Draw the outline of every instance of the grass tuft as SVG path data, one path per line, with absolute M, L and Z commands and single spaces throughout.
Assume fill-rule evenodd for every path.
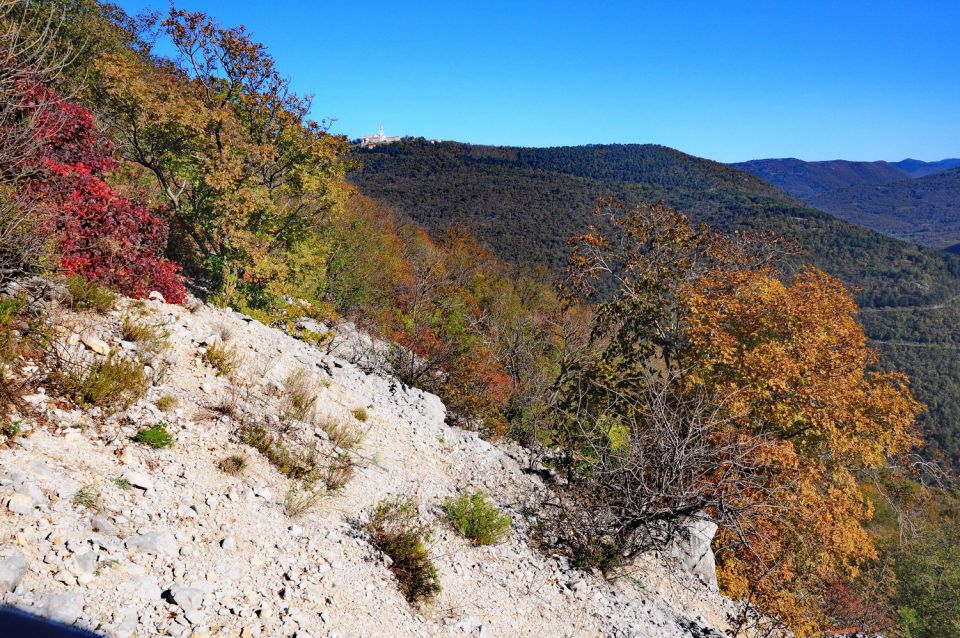
M 223 343 L 214 343 L 208 347 L 203 356 L 204 360 L 215 370 L 218 376 L 230 376 L 237 368 L 239 364 L 239 358 L 236 349 Z
M 332 444 L 341 449 L 348 450 L 355 448 L 363 441 L 364 436 L 364 432 L 354 425 L 341 420 L 330 418 L 326 418 L 319 423 L 319 426 L 327 435 Z
M 94 490 L 88 487 L 83 487 L 75 493 L 72 500 L 75 505 L 98 511 L 103 508 L 103 501 L 101 496 Z
M 160 411 L 165 412 L 171 411 L 177 407 L 180 401 L 174 395 L 163 395 L 156 401 L 156 406 Z
M 352 414 L 356 420 L 362 422 L 366 422 L 369 417 L 368 413 L 366 409 L 362 407 L 358 407 L 351 411 Z

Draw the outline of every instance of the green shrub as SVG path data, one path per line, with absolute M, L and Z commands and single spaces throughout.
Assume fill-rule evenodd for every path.
M 458 497 L 445 499 L 444 508 L 455 528 L 462 535 L 477 545 L 485 545 L 497 543 L 511 529 L 511 518 L 500 511 L 496 504 L 489 500 L 479 491 L 462 493 Z
M 121 477 L 117 477 L 119 478 L 114 479 L 114 485 L 120 489 L 124 490 L 128 490 L 133 489 L 133 485 L 125 478 Z
M 78 404 L 83 407 L 92 406 L 127 406 L 139 400 L 150 386 L 142 363 L 135 360 L 110 355 L 105 360 L 97 360 L 88 365 L 78 364 L 71 370 L 56 375 L 66 393 Z
M 429 527 L 419 522 L 415 502 L 409 499 L 399 499 L 382 500 L 376 507 L 370 518 L 367 528 L 372 544 L 392 559 L 390 568 L 397 579 L 400 589 L 409 602 L 414 603 L 430 601 L 438 595 L 441 589 L 436 568 L 430 558 L 426 544 L 431 536 Z
M 108 312 L 114 309 L 116 302 L 117 295 L 107 288 L 86 279 L 78 275 L 70 275 L 65 282 L 71 296 L 70 308 L 77 310 L 91 310 L 102 313 Z
M 208 347 L 203 356 L 204 360 L 214 369 L 219 376 L 229 376 L 235 371 L 239 363 L 238 352 L 232 347 L 222 343 L 214 343 Z
M 174 439 L 167 429 L 165 423 L 161 421 L 154 425 L 148 428 L 142 429 L 134 436 L 134 440 L 149 446 L 155 449 L 160 449 L 168 447 L 173 444 Z

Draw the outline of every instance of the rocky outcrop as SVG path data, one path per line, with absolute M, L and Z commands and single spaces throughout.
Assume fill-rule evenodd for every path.
M 72 334 L 95 334 L 110 353 L 124 351 L 117 332 L 122 315 L 137 315 L 167 332 L 166 348 L 153 364 L 155 383 L 144 398 L 120 412 L 75 409 L 46 388 L 33 394 L 27 411 L 6 415 L 22 432 L 0 456 L 0 596 L 3 602 L 117 638 L 136 636 L 392 636 L 600 636 L 649 637 L 720 636 L 737 605 L 715 593 L 709 526 L 697 523 L 670 558 L 642 557 L 629 577 L 610 582 L 531 548 L 527 505 L 546 489 L 538 477 L 523 472 L 516 451 L 447 425 L 440 399 L 352 363 L 378 346 L 366 336 L 346 328 L 330 348 L 319 349 L 234 312 L 197 305 L 192 312 L 157 299 L 95 318 L 62 315 L 65 343 Z M 358 472 L 345 487 L 299 518 L 290 518 L 283 504 L 292 482 L 238 437 L 245 413 L 275 424 L 283 419 L 290 375 L 299 371 L 317 380 L 317 411 L 321 418 L 350 420 L 357 407 L 366 410 L 363 442 L 353 453 Z M 443 591 L 433 604 L 415 609 L 400 595 L 385 558 L 368 541 L 362 524 L 378 500 L 400 494 L 415 497 L 423 519 L 434 521 L 433 554 Z M 474 548 L 444 523 L 441 501 L 467 487 L 485 490 L 514 520 L 512 533 L 499 545 Z M 233 379 L 218 375 L 200 356 L 215 339 L 235 347 L 241 360 Z M 161 421 L 174 438 L 174 445 L 158 450 L 132 441 L 136 431 Z M 297 422 L 284 434 L 299 446 L 331 445 L 324 429 Z M 221 471 L 220 462 L 229 455 L 244 455 L 248 462 L 240 474 Z

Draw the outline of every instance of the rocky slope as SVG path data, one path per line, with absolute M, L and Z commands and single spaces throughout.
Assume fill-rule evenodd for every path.
M 99 409 L 80 409 L 48 390 L 27 396 L 28 406 L 4 416 L 20 430 L 0 456 L 0 601 L 110 636 L 503 636 L 721 636 L 737 606 L 675 562 L 649 556 L 627 576 L 611 583 L 530 548 L 527 506 L 546 490 L 536 476 L 522 471 L 527 462 L 521 449 L 493 444 L 445 424 L 445 407 L 436 397 L 350 363 L 369 341 L 347 327 L 328 348 L 318 348 L 235 312 L 195 304 L 191 310 L 158 302 L 125 303 L 105 316 L 57 310 L 64 356 L 92 359 L 134 352 L 139 346 L 118 339 L 122 316 L 162 327 L 169 336 L 152 364 L 154 381 L 144 398 L 113 415 Z M 327 432 L 305 421 L 290 425 L 284 418 L 285 386 L 294 376 L 315 378 L 319 394 L 315 409 L 320 419 L 348 422 L 358 407 L 368 411 L 363 442 L 351 452 L 358 469 L 347 485 L 298 518 L 289 516 L 283 503 L 292 483 L 263 457 L 240 441 L 238 432 L 247 417 L 285 429 L 290 441 L 330 446 Z M 401 493 L 416 498 L 422 519 L 434 521 L 433 555 L 443 589 L 437 600 L 421 608 L 411 607 L 398 590 L 386 558 L 368 542 L 363 523 L 378 500 Z M 514 519 L 512 534 L 497 546 L 473 547 L 444 523 L 441 501 L 467 487 L 483 489 Z M 219 377 L 201 356 L 207 347 L 223 340 L 241 354 L 235 374 Z M 159 450 L 131 440 L 137 430 L 164 421 L 176 442 Z M 232 476 L 218 469 L 218 463 L 229 454 L 243 454 L 250 460 L 244 472 Z M 700 572 L 710 581 L 709 564 Z

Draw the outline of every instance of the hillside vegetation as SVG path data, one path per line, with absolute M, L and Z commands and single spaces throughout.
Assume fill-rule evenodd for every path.
M 330 617 L 342 612 L 351 631 L 439 636 L 472 632 L 609 635 L 716 635 L 716 626 L 741 636 L 812 635 L 850 625 L 925 638 L 958 622 L 951 590 L 931 585 L 956 574 L 954 545 L 926 561 L 922 548 L 953 535 L 956 506 L 941 473 L 924 459 L 916 419 L 921 407 L 891 355 L 880 365 L 858 318 L 884 328 L 896 347 L 944 347 L 959 261 L 853 227 L 799 203 L 745 172 L 660 147 L 497 149 L 415 141 L 352 156 L 346 139 L 307 117 L 312 109 L 249 31 L 178 7 L 137 18 L 94 0 L 36 3 L 0 0 L 0 446 L 4 516 L 0 590 L 6 600 L 70 623 L 91 619 L 117 636 L 219 632 L 337 635 Z M 721 619 L 702 623 L 690 597 L 671 597 L 676 610 L 664 614 L 646 593 L 609 586 L 652 562 L 679 571 Z M 455 533 L 486 547 L 468 564 Z M 917 338 L 900 323 L 912 313 L 929 313 Z M 512 608 L 480 623 L 462 610 Z M 259 497 L 263 515 L 228 518 Z M 137 579 L 114 588 L 113 569 Z M 863 315 L 847 286 L 860 285 Z M 370 194 L 403 208 L 399 217 Z
M 769 231 L 794 241 L 804 253 L 801 257 L 837 277 L 856 291 L 866 332 L 882 355 L 880 365 L 909 373 L 916 396 L 931 408 L 923 418 L 933 444 L 957 462 L 960 457 L 960 379 L 956 371 L 960 342 L 955 326 L 960 325 L 960 259 L 902 242 L 844 222 L 803 204 L 757 178 L 735 168 L 655 145 L 606 145 L 536 149 L 491 147 L 412 140 L 355 152 L 363 167 L 349 176 L 352 181 L 405 216 L 437 232 L 452 226 L 468 228 L 502 257 L 516 262 L 541 264 L 556 272 L 562 269 L 567 252 L 565 239 L 593 223 L 604 224 L 594 213 L 597 198 L 611 196 L 628 204 L 660 199 L 699 220 L 729 231 Z

